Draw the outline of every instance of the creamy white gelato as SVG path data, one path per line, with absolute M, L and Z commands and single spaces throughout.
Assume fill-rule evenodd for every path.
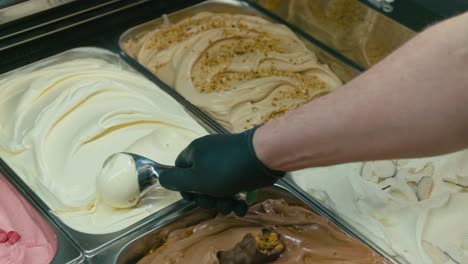
M 292 176 L 296 183 L 344 219 L 364 235 L 403 262 L 412 263 L 468 263 L 468 226 L 465 222 L 468 218 L 468 194 L 464 186 L 468 177 L 468 150 L 447 155 L 429 158 L 361 163 L 352 163 L 327 167 L 309 169 L 293 172 Z
M 96 183 L 98 195 L 99 195 L 103 202 L 115 208 L 128 208 L 134 206 L 138 203 L 140 196 L 140 190 L 138 182 L 138 173 L 133 158 L 129 155 L 119 153 L 113 155 L 106 160 L 102 169 L 97 178 Z
M 125 70 L 119 65 L 114 65 L 100 59 L 84 58 L 62 62 L 57 58 L 55 64 L 33 70 L 25 70 L 2 76 L 0 83 L 0 155 L 36 193 L 62 221 L 72 228 L 85 233 L 107 233 L 121 230 L 180 198 L 177 193 L 165 190 L 161 187 L 155 187 L 146 194 L 135 207 L 127 209 L 116 209 L 106 205 L 96 196 L 96 179 L 106 158 L 115 153 L 125 151 L 136 153 L 167 164 L 173 164 L 177 155 L 194 139 L 207 133 L 184 110 L 178 103 L 152 83 L 137 74 Z M 120 189 L 124 186 L 115 186 Z

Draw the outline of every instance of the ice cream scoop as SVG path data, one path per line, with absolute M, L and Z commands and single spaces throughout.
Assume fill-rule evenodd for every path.
M 107 158 L 104 163 L 101 172 L 97 178 L 97 190 L 102 200 L 107 204 L 116 208 L 128 208 L 136 205 L 144 191 L 149 187 L 158 183 L 158 179 L 161 172 L 172 167 L 157 163 L 149 159 L 133 153 L 120 152 L 112 155 Z
M 120 152 L 112 155 L 107 158 L 104 163 L 101 172 L 97 178 L 97 190 L 102 200 L 107 204 L 115 208 L 128 208 L 136 205 L 140 198 L 149 187 L 159 183 L 159 175 L 164 171 L 174 167 L 161 164 L 142 156 L 136 154 L 124 152 Z M 240 193 L 236 198 L 244 200 L 249 204 L 255 200 L 256 192 Z

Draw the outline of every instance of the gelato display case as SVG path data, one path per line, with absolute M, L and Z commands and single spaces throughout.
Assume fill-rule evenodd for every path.
M 292 172 L 287 175 L 287 184 L 298 189 L 305 196 L 311 197 L 317 205 L 356 232 L 376 244 L 400 263 L 433 263 L 446 262 L 463 263 L 466 258 L 463 248 L 468 230 L 463 226 L 463 220 L 467 215 L 464 205 L 467 198 L 465 183 L 468 168 L 466 164 L 468 152 L 464 150 L 455 153 L 427 158 L 399 160 L 387 160 L 342 164 L 328 167 L 312 168 Z
M 23 19 L 29 16 L 42 12 L 47 11 L 54 8 L 74 1 L 75 0 L 8 0 L 0 2 L 0 25 L 20 19 Z
M 295 32 L 289 30 L 268 15 L 253 8 L 246 2 L 230 1 L 208 1 L 131 28 L 120 37 L 120 47 L 130 58 L 151 72 L 168 87 L 189 103 L 202 110 L 216 127 L 232 132 L 241 132 L 263 123 L 337 88 L 357 75 L 359 70 L 342 58 L 340 54 L 328 52 L 308 40 L 305 34 L 296 37 Z M 197 47 L 192 49 L 186 48 L 192 45 Z
M 287 188 L 277 185 L 273 187 L 258 190 L 256 200 L 244 218 L 232 215 L 226 216 L 218 215 L 212 211 L 198 208 L 189 210 L 180 211 L 178 216 L 170 221 L 162 222 L 146 230 L 129 241 L 121 241 L 108 250 L 114 254 L 104 254 L 96 256 L 96 261 L 100 262 L 125 264 L 130 263 L 158 263 L 165 258 L 178 259 L 183 262 L 189 259 L 197 263 L 219 259 L 222 251 L 229 255 L 228 251 L 236 246 L 243 247 L 236 243 L 243 241 L 247 234 L 257 234 L 264 229 L 270 229 L 282 238 L 285 248 L 282 254 L 275 259 L 279 263 L 305 263 L 319 261 L 326 263 L 332 263 L 343 260 L 352 262 L 356 261 L 366 263 L 392 263 L 392 261 L 384 258 L 353 237 L 355 235 L 332 218 L 327 219 L 321 216 L 320 209 L 316 207 L 306 199 L 302 198 Z M 224 261 L 232 261 L 232 256 L 228 256 Z M 255 253 L 244 257 L 252 259 Z M 237 254 L 242 254 L 243 250 L 239 250 Z M 210 243 L 211 238 L 216 244 Z M 251 263 L 266 263 L 264 261 Z
M 366 5 L 360 1 L 350 0 L 322 0 L 309 1 L 301 0 L 279 1 L 260 1 L 256 2 L 264 8 L 272 12 L 298 28 L 342 54 L 365 69 L 373 65 L 414 36 L 415 32 L 409 28 L 391 19 Z
M 454 1 L 455 7 L 438 10 L 426 2 L 410 0 L 403 6 L 402 1 L 314 0 L 238 0 L 176 0 L 168 1 L 146 0 L 129 1 L 121 0 L 64 0 L 60 1 L 5 1 L 0 4 L 0 159 L 0 201 L 12 201 L 0 207 L 7 215 L 13 203 L 18 203 L 25 220 L 0 226 L 0 240 L 10 229 L 34 231 L 41 246 L 32 253 L 13 237 L 8 245 L 0 244 L 0 264 L 14 246 L 24 251 L 26 260 L 32 254 L 54 263 L 157 263 L 160 257 L 175 258 L 193 253 L 181 249 L 189 242 L 197 250 L 218 247 L 205 253 L 212 260 L 249 252 L 265 261 L 318 261 L 331 264 L 338 259 L 360 263 L 428 263 L 435 260 L 464 264 L 467 230 L 458 224 L 465 216 L 461 206 L 466 200 L 464 159 L 468 158 L 465 152 L 427 159 L 371 162 L 290 172 L 272 188 L 258 190 L 258 199 L 246 218 L 216 215 L 180 198 L 178 193 L 156 188 L 134 208 L 117 210 L 102 203 L 96 191 L 95 177 L 107 156 L 119 151 L 130 150 L 168 164 L 173 163 L 177 155 L 191 140 L 207 134 L 239 132 L 262 123 L 345 84 L 400 46 L 424 27 L 449 15 L 468 10 L 460 1 Z M 206 235 L 200 222 L 228 232 L 216 234 L 214 241 L 197 239 Z M 273 247 L 260 254 L 249 243 L 274 240 Z M 444 236 L 447 225 L 458 229 L 456 237 Z M 421 17 L 408 20 L 405 13 L 408 6 Z M 305 247 L 293 247 L 293 239 L 301 240 Z M 214 28 L 212 38 L 198 37 Z M 220 95 L 213 98 L 205 95 L 212 90 Z M 268 98 L 259 104 L 254 104 L 255 98 Z M 217 82 L 203 84 L 210 77 Z M 187 92 L 188 83 L 195 89 Z
M 3 113 L 8 112 L 12 115 L 1 117 L 3 126 L 3 140 L 7 142 L 0 151 L 0 156 L 11 169 L 8 175 L 18 182 L 57 223 L 88 255 L 93 254 L 120 238 L 137 229 L 151 219 L 160 219 L 185 206 L 178 193 L 158 187 L 148 190 L 138 205 L 127 210 L 109 207 L 97 196 L 96 179 L 106 158 L 117 152 L 130 151 L 167 164 L 173 163 L 177 155 L 190 141 L 208 133 L 178 103 L 158 87 L 135 71 L 114 53 L 100 48 L 75 48 L 1 75 L 1 96 L 5 98 L 0 107 Z M 24 146 L 23 141 L 30 141 Z
M 408 1 L 394 0 L 314 0 L 310 1 L 306 0 L 249 0 L 254 3 L 286 21 L 290 27 L 307 33 L 320 42 L 344 55 L 364 69 L 372 66 L 426 27 L 444 19 L 461 13 L 468 10 L 468 2 L 464 0 L 439 1 L 435 0 L 412 0 Z

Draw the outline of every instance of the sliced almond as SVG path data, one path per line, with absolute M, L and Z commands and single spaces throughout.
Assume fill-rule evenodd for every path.
M 457 179 L 455 178 L 444 177 L 441 179 L 445 182 L 450 183 L 457 185 Z
M 417 193 L 417 183 L 411 182 L 407 182 L 408 186 L 411 187 L 412 190 L 416 193 Z
M 424 176 L 418 181 L 417 185 L 416 194 L 419 200 L 424 200 L 429 198 L 433 188 L 433 181 L 432 177 L 428 176 Z
M 465 176 L 457 175 L 457 185 L 464 187 L 468 187 L 468 176 Z
M 403 178 L 407 181 L 416 183 L 419 182 L 422 177 L 427 176 L 433 176 L 434 174 L 434 167 L 432 163 L 428 161 L 423 167 L 419 169 L 413 168 L 403 168 L 398 171 L 397 176 L 399 178 Z
M 432 162 L 427 162 L 422 168 L 418 170 L 414 168 L 410 169 L 410 172 L 414 174 L 421 174 L 429 176 L 433 176 L 434 172 L 434 164 L 433 166 Z
M 464 188 L 468 188 L 468 176 L 463 176 L 457 175 L 456 178 L 453 178 L 445 177 L 442 179 L 444 182 L 451 183 L 460 187 Z
M 396 170 L 396 166 L 394 162 L 390 160 L 386 160 L 382 161 L 377 161 L 367 162 L 363 163 L 363 165 L 361 171 L 361 176 L 367 180 L 373 182 L 377 183 L 382 180 L 395 176 Z
M 379 182 L 379 178 L 373 173 L 372 168 L 370 165 L 367 164 L 370 162 L 366 162 L 362 164 L 364 165 L 363 166 L 361 170 L 361 176 L 366 180 L 370 182 L 377 183 Z

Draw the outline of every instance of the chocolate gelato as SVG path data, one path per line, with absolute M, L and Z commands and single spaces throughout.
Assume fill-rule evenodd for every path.
M 187 217 L 163 229 L 155 240 L 156 247 L 138 263 L 143 264 L 164 263 L 238 263 L 235 258 L 228 255 L 234 251 L 239 255 L 245 255 L 244 263 L 254 263 L 252 257 L 260 253 L 271 256 L 278 263 L 388 263 L 385 259 L 360 242 L 343 232 L 334 225 L 324 218 L 303 207 L 289 205 L 283 200 L 267 200 L 251 207 L 245 217 L 238 217 L 232 214 L 225 216 L 220 215 L 200 222 Z M 260 258 L 261 261 L 272 261 L 267 258 Z

